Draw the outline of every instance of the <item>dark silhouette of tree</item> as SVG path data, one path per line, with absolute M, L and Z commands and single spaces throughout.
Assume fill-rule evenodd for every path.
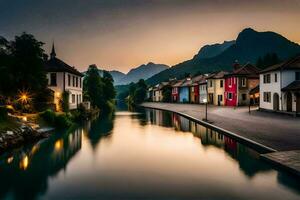
M 256 66 L 262 69 L 266 68 L 273 65 L 280 63 L 281 61 L 276 53 L 268 53 L 262 57 L 259 57 L 256 63 Z

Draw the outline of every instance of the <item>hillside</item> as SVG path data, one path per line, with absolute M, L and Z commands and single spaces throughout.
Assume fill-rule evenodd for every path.
M 300 46 L 297 44 L 287 39 L 279 34 L 272 32 L 258 32 L 250 28 L 246 28 L 238 36 L 235 43 L 217 55 L 213 57 L 209 58 L 203 58 L 200 56 L 195 56 L 190 60 L 185 61 L 174 66 L 155 75 L 147 80 L 147 83 L 152 85 L 175 77 L 179 78 L 183 76 L 185 73 L 189 73 L 193 74 L 198 73 L 205 73 L 220 70 L 231 70 L 233 64 L 236 59 L 242 64 L 249 62 L 255 64 L 258 58 L 258 57 L 266 55 L 268 53 L 276 53 L 279 57 L 282 60 L 286 59 L 300 53 Z
M 132 69 L 116 84 L 114 85 L 123 85 L 128 84 L 132 82 L 136 82 L 140 79 L 145 79 L 145 80 L 158 73 L 169 68 L 169 66 L 162 64 L 157 64 L 150 62 L 148 64 L 144 64 Z
M 235 44 L 236 41 L 232 40 L 234 41 L 224 41 L 224 43 L 220 44 L 206 45 L 201 48 L 198 53 L 194 57 L 194 59 L 199 59 L 210 58 L 214 57 L 218 55 L 234 44 Z

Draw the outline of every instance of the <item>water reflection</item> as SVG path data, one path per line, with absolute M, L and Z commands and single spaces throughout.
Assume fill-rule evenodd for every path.
M 44 194 L 47 190 L 48 186 L 48 177 L 55 177 L 59 172 L 61 170 L 66 168 L 67 164 L 72 158 L 81 148 L 81 129 L 78 129 L 72 132 L 63 134 L 56 134 L 48 139 L 38 142 L 37 144 L 25 146 L 24 148 L 2 155 L 0 163 L 0 199 L 6 197 L 10 197 L 14 199 L 33 199 L 40 195 Z
M 232 139 L 174 113 L 148 109 L 135 112 L 124 111 L 92 120 L 69 132 L 57 132 L 49 138 L 32 145 L 26 146 L 0 157 L 0 199 L 32 199 L 37 198 L 58 199 L 138 199 L 142 198 L 153 199 L 264 199 L 274 198 L 298 199 L 300 190 L 297 179 L 292 178 L 286 173 L 272 169 L 272 167 L 260 161 L 258 153 Z

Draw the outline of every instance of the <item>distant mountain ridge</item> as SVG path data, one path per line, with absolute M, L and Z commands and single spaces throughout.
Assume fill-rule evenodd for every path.
M 206 45 L 201 48 L 198 53 L 193 57 L 199 59 L 210 58 L 214 57 L 218 55 L 231 46 L 237 41 L 233 40 L 231 41 L 225 41 L 221 44 L 215 43 L 217 44 L 210 45 Z
M 221 70 L 232 70 L 232 65 L 237 59 L 242 64 L 249 62 L 255 65 L 258 58 L 267 54 L 268 53 L 276 53 L 281 60 L 284 60 L 300 53 L 300 48 L 299 44 L 295 43 L 280 35 L 274 32 L 258 32 L 250 28 L 247 28 L 240 32 L 234 44 L 221 46 L 217 45 L 216 46 L 212 45 L 200 50 L 199 53 L 190 60 L 185 61 L 174 66 L 155 75 L 147 80 L 147 83 L 152 85 L 175 77 L 179 78 L 183 77 L 186 73 L 194 74 L 199 73 L 206 73 Z M 219 51 L 222 51 L 213 57 L 209 57 Z M 208 49 L 213 53 L 207 53 Z
M 128 84 L 132 82 L 136 82 L 141 79 L 143 79 L 145 80 L 162 71 L 170 67 L 164 64 L 156 64 L 152 62 L 147 63 L 149 64 L 143 64 L 137 67 L 132 69 L 126 74 L 116 70 L 108 71 L 112 76 L 114 80 L 114 85 L 124 85 Z M 103 70 L 99 69 L 99 75 L 102 76 L 103 74 Z M 83 72 L 84 74 L 87 72 Z
M 169 68 L 170 67 L 164 64 L 156 64 L 152 62 L 147 63 L 149 64 L 144 64 L 130 70 L 116 85 L 121 85 L 128 84 L 132 82 L 136 82 L 140 79 L 145 79 L 145 80 L 160 72 Z

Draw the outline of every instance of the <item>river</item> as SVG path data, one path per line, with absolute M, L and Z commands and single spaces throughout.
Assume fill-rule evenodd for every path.
M 289 174 L 275 168 L 259 159 L 259 155 L 256 151 L 241 144 L 230 138 L 202 126 L 174 113 L 149 109 L 143 109 L 135 112 L 125 111 L 118 111 L 114 114 L 87 122 L 71 131 L 56 131 L 52 136 L 37 143 L 25 146 L 0 156 L 0 199 L 286 199 L 300 199 L 300 185 L 298 180 Z

